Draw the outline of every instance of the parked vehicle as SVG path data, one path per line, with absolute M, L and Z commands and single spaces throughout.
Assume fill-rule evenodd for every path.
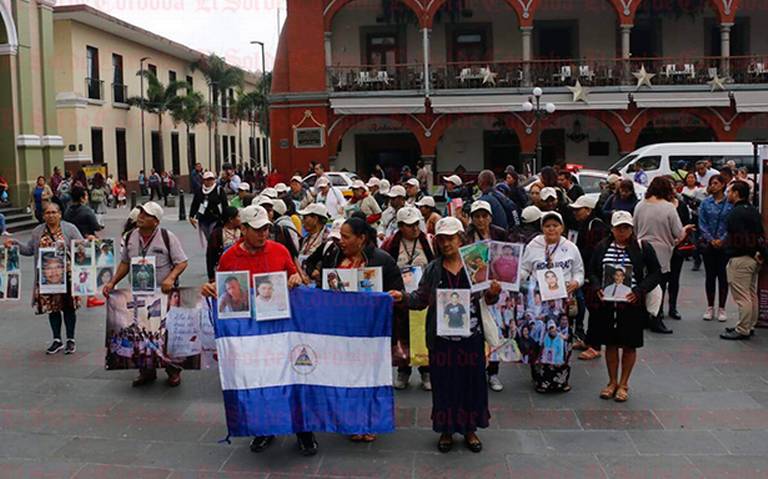
M 329 178 L 332 186 L 339 188 L 346 198 L 350 198 L 352 194 L 350 187 L 353 182 L 359 178 L 356 173 L 348 172 L 326 172 L 325 176 Z M 303 179 L 303 183 L 314 192 L 314 185 L 317 178 L 314 173 L 307 176 Z

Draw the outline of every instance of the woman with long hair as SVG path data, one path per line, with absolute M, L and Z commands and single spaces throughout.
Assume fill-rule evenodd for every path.
M 708 191 L 710 195 L 700 204 L 698 221 L 699 231 L 699 239 L 706 274 L 705 287 L 707 302 L 707 308 L 703 316 L 703 320 L 710 321 L 716 317 L 720 322 L 728 321 L 725 309 L 728 295 L 728 280 L 726 270 L 729 258 L 726 253 L 727 231 L 727 219 L 733 208 L 733 204 L 728 201 L 725 194 L 726 184 L 722 175 L 716 175 L 710 178 Z M 715 313 L 715 297 L 716 287 L 718 291 L 718 309 Z

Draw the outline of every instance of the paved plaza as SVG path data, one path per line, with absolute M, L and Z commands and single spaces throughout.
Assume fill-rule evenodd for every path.
M 533 391 L 527 366 L 502 364 L 503 393 L 490 393 L 491 427 L 479 433 L 486 450 L 474 455 L 459 443 L 450 454 L 438 454 L 430 419 L 431 396 L 417 388 L 415 374 L 410 389 L 396 394 L 398 431 L 369 445 L 354 444 L 339 435 L 319 434 L 320 454 L 308 459 L 297 455 L 293 436 L 279 439 L 267 453 L 251 454 L 247 437 L 233 439 L 231 445 L 218 443 L 226 436 L 222 395 L 216 370 L 184 373 L 182 386 L 172 390 L 161 381 L 140 390 L 130 387 L 135 371 L 104 371 L 104 307 L 78 313 L 78 352 L 73 356 L 43 354 L 51 339 L 47 317 L 33 315 L 29 303 L 33 279 L 31 258 L 23 258 L 23 302 L 0 304 L 0 478 L 229 478 L 307 476 L 316 477 L 408 477 L 653 478 L 768 478 L 768 330 L 758 330 L 752 341 L 728 342 L 717 339 L 723 325 L 700 320 L 704 305 L 703 272 L 693 273 L 685 266 L 680 308 L 685 320 L 666 322 L 676 331 L 671 337 L 648 334 L 631 381 L 630 401 L 624 405 L 598 399 L 598 392 L 607 382 L 603 361 L 573 362 L 572 393 L 542 396 Z M 204 280 L 204 255 L 189 223 L 178 223 L 176 209 L 167 209 L 164 225 L 179 235 L 192 262 L 182 279 L 182 285 L 200 285 Z M 106 237 L 117 236 L 126 210 L 109 211 Z M 735 308 L 729 304 L 729 315 L 735 317 Z

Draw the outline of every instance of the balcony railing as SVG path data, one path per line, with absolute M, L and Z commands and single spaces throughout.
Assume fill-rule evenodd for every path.
M 113 103 L 126 103 L 128 98 L 127 91 L 127 85 L 112 83 L 113 99 Z
M 533 85 L 554 87 L 572 85 L 578 80 L 583 86 L 630 86 L 638 84 L 634 74 L 644 67 L 647 72 L 654 75 L 651 81 L 653 85 L 707 85 L 715 76 L 736 83 L 768 83 L 768 55 L 765 56 L 721 57 L 666 57 L 621 59 L 621 58 L 578 60 L 549 59 L 545 60 L 489 62 L 459 62 L 430 65 L 430 87 L 435 90 L 446 89 L 482 89 L 527 87 Z M 418 63 L 380 68 L 365 65 L 351 66 L 337 66 L 328 69 L 329 86 L 332 91 L 424 90 L 424 66 Z
M 99 100 L 104 100 L 104 81 L 94 78 L 85 77 L 85 88 L 86 94 L 88 99 Z

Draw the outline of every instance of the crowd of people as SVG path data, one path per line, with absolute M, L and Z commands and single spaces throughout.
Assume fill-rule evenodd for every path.
M 443 453 L 452 449 L 454 433 L 463 435 L 466 447 L 476 453 L 483 449 L 477 430 L 489 426 L 489 391 L 503 391 L 499 373 L 501 354 L 486 356 L 489 310 L 502 337 L 513 338 L 519 361 L 529 364 L 534 391 L 544 394 L 571 391 L 571 352 L 580 349 L 579 360 L 593 360 L 605 355 L 609 384 L 597 394 L 605 400 L 628 401 L 630 376 L 647 329 L 658 334 L 672 334 L 664 319 L 682 319 L 677 307 L 681 272 L 687 260 L 706 269 L 706 307 L 700 318 L 727 322 L 725 308 L 729 290 L 740 311 L 737 324 L 722 331 L 723 340 L 749 340 L 757 323 L 757 274 L 763 261 L 764 235 L 760 213 L 749 203 L 754 185 L 728 165 L 718 171 L 703 162 L 688 171 L 681 164 L 673 177 L 638 175 L 631 180 L 611 171 L 598 194 L 585 194 L 571 170 L 546 167 L 528 184 L 510 165 L 500 179 L 490 170 L 480 172 L 473 184 L 458 174 L 442 177 L 442 188 L 433 189 L 422 164 L 415 177 L 405 168 L 397 179 L 378 168 L 367 181 L 355 180 L 348 194 L 330 182 L 321 164 L 313 162 L 308 173 L 297 172 L 285 182 L 276 170 L 269 175 L 225 165 L 219 175 L 197 165 L 191 176 L 193 197 L 189 219 L 205 251 L 208 282 L 201 288 L 204 295 L 216 298 L 216 272 L 287 273 L 289 287 L 322 284 L 322 271 L 381 267 L 383 290 L 394 298 L 392 342 L 395 389 L 406 389 L 412 382 L 410 312 L 426 311 L 426 344 L 430 364 L 419 366 L 420 388 L 431 392 L 433 430 L 440 435 L 437 447 Z M 155 255 L 157 283 L 165 293 L 176 286 L 189 261 L 176 235 L 160 227 L 164 209 L 153 201 L 155 194 L 165 193 L 163 176 L 154 172 L 139 184 L 149 189 L 150 201 L 132 211 L 124 233 L 122 255 L 114 277 L 102 289 L 107 296 L 128 273 L 131 257 Z M 67 201 L 51 199 L 62 191 L 40 178 L 32 196 L 42 224 L 20 248 L 22 255 L 37 255 L 41 247 L 59 241 L 94 236 L 99 231 L 98 208 L 110 199 L 107 193 L 94 206 L 94 194 L 103 184 L 95 178 L 89 183 L 72 178 Z M 485 241 L 502 242 L 500 260 L 490 266 L 494 278 L 485 289 L 472 293 L 468 311 L 469 336 L 438 335 L 438 290 L 470 290 L 484 266 L 468 265 L 460 254 L 461 247 Z M 55 342 L 47 352 L 74 352 L 74 328 L 77 299 L 67 295 L 36 295 L 36 311 L 49 314 Z M 316 453 L 318 444 L 311 430 L 297 434 L 299 448 L 305 456 Z M 155 381 L 157 363 L 143 365 L 134 387 Z M 273 442 L 274 436 L 254 437 L 250 449 L 260 453 Z M 171 365 L 166 367 L 172 387 L 181 384 L 181 370 Z M 373 442 L 377 437 L 362 430 L 352 441 Z M 499 282 L 518 282 L 520 291 L 505 291 Z M 566 299 L 547 300 L 557 288 L 563 288 Z M 61 318 L 66 325 L 67 346 L 61 346 Z M 313 172 L 316 180 L 310 188 L 302 178 Z M 418 285 L 413 282 L 414 267 L 422 271 Z M 647 183 L 639 199 L 636 180 Z M 117 352 L 123 338 L 112 338 Z M 62 204 L 69 204 L 62 218 Z M 7 238 L 6 246 L 18 243 Z

